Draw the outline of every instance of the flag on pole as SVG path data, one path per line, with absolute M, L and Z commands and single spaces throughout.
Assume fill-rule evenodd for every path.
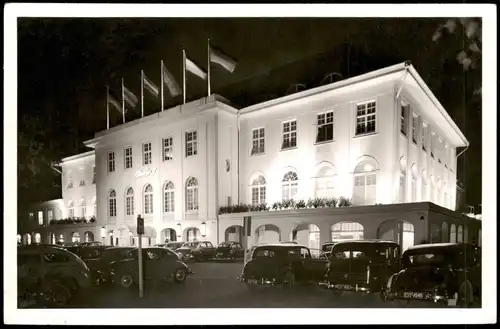
M 138 99 L 127 87 L 123 86 L 123 96 L 125 101 L 133 108 L 137 105 L 138 101 Z
M 232 73 L 235 69 L 237 62 L 221 51 L 211 47 L 210 50 L 210 61 L 212 62 L 220 65 L 228 71 Z
M 120 113 L 122 113 L 121 106 L 118 100 L 115 98 L 108 92 L 108 103 L 109 103 L 114 106 L 116 110 Z
M 177 82 L 173 76 L 167 69 L 163 63 L 163 61 L 161 62 L 163 74 L 162 75 L 163 83 L 167 86 L 168 90 L 172 97 L 175 97 L 181 94 L 181 90 Z
M 144 86 L 153 96 L 158 97 L 159 95 L 159 88 L 147 77 L 145 73 L 144 72 L 143 77 Z
M 193 74 L 196 75 L 202 79 L 206 79 L 207 77 L 207 73 L 198 66 L 191 60 L 186 56 L 185 59 L 185 68 Z

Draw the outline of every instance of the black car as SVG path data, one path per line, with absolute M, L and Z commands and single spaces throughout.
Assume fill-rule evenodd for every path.
M 280 285 L 290 289 L 297 283 L 317 282 L 322 279 L 325 273 L 327 261 L 325 258 L 314 259 L 311 255 L 309 248 L 298 244 L 270 244 L 255 247 L 252 253 L 251 258 L 245 265 L 241 274 L 238 278 L 239 281 L 245 283 L 251 291 L 255 290 L 259 285 L 266 285 L 271 286 Z
M 388 284 L 388 291 L 387 296 L 389 300 L 409 302 L 410 301 L 422 301 L 432 303 L 437 303 L 447 306 L 458 306 L 467 307 L 472 305 L 475 297 L 480 298 L 481 288 L 481 248 L 472 244 L 450 243 L 440 243 L 438 244 L 427 244 L 411 247 L 402 254 L 402 270 L 392 276 Z
M 330 242 L 326 242 L 322 245 L 321 249 L 325 254 L 327 258 L 329 258 L 331 254 L 331 250 L 333 246 L 337 243 L 336 241 L 332 241 Z
M 88 253 L 85 254 L 86 257 L 82 257 L 91 271 L 92 275 L 93 283 L 100 284 L 104 284 L 110 282 L 111 278 L 110 276 L 111 264 L 116 261 L 122 260 L 130 257 L 129 252 L 137 248 L 134 247 L 109 247 L 105 248 L 95 247 L 89 247 L 84 249 L 86 249 Z
M 215 248 L 210 241 L 194 241 L 192 242 L 187 242 L 182 245 L 182 247 L 178 248 L 175 252 L 180 256 L 183 261 L 204 261 L 212 259 L 215 257 Z
M 215 259 L 218 260 L 227 260 L 242 259 L 244 256 L 244 250 L 239 242 L 221 242 L 217 247 L 215 253 Z
M 325 281 L 320 283 L 321 286 L 332 290 L 335 295 L 339 296 L 344 292 L 360 292 L 365 294 L 380 293 L 384 299 L 388 279 L 399 270 L 400 262 L 400 248 L 398 244 L 391 241 L 369 240 L 351 240 L 336 243 L 332 248 L 327 271 L 325 277 Z

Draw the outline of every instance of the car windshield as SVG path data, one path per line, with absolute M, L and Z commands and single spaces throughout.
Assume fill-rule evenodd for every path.
M 199 242 L 188 242 L 190 243 L 186 243 L 182 246 L 184 247 L 191 248 L 196 248 L 199 244 Z
M 434 252 L 424 252 L 418 253 L 407 254 L 403 256 L 403 263 L 405 267 L 429 266 L 440 266 L 445 265 L 446 258 L 444 253 Z
M 359 260 L 367 260 L 372 259 L 380 261 L 390 260 L 393 246 L 382 245 L 363 243 L 364 244 L 359 243 L 357 244 L 338 244 L 332 247 L 332 260 L 344 260 L 348 259 Z
M 230 247 L 231 243 L 225 242 L 223 242 L 219 244 L 218 247 Z

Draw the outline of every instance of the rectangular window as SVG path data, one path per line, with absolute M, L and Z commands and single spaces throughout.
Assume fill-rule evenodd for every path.
M 115 153 L 113 152 L 108 152 L 108 172 L 114 172 L 115 170 Z
M 94 165 L 92 168 L 92 184 L 96 184 L 96 169 Z
M 70 219 L 71 218 L 75 217 L 74 214 L 74 208 L 72 207 L 68 209 L 68 214 Z
M 43 225 L 44 224 L 43 217 L 43 211 L 38 211 L 38 221 L 39 225 Z
M 252 130 L 252 146 L 251 155 L 262 154 L 265 152 L 265 132 L 264 128 L 258 128 Z
M 422 128 L 421 141 L 422 147 L 422 149 L 425 153 L 427 150 L 427 139 L 428 129 L 427 124 L 423 123 Z
M 163 161 L 173 160 L 173 139 L 172 137 L 168 137 L 163 139 Z
M 130 216 L 133 215 L 134 215 L 134 199 L 133 195 L 127 195 L 126 198 L 126 215 Z
M 375 204 L 376 200 L 376 174 L 370 174 L 368 175 L 359 175 L 355 176 L 353 197 L 355 205 L 366 205 Z
M 151 192 L 150 194 L 146 194 L 144 197 L 144 213 L 147 214 L 152 214 L 153 212 L 153 196 Z
M 125 160 L 124 158 L 125 165 L 125 169 L 127 169 L 132 168 L 133 164 L 132 147 L 126 147 L 124 151 Z
M 49 222 L 54 219 L 53 215 L 53 211 L 52 210 L 48 210 L 48 220 Z
M 152 163 L 152 158 L 151 143 L 143 143 L 143 165 L 148 165 Z
M 186 157 L 192 156 L 197 154 L 197 131 L 191 131 L 185 133 L 186 143 Z
M 401 107 L 400 122 L 400 129 L 401 133 L 405 136 L 407 136 L 407 123 L 406 125 L 407 115 L 409 107 L 408 105 L 403 105 L 402 103 Z
M 286 149 L 296 147 L 297 145 L 297 123 L 296 119 L 291 121 L 285 122 L 283 124 L 283 136 L 282 149 Z
M 257 187 L 259 186 L 255 187 L 252 187 L 252 204 L 253 206 L 257 206 L 265 203 L 266 197 L 266 190 L 265 186 Z
M 109 217 L 116 217 L 116 198 L 110 198 L 109 201 Z
M 198 188 L 196 187 L 189 187 L 187 190 L 187 211 L 194 211 L 198 210 Z
M 81 215 L 82 217 L 86 217 L 86 206 L 84 203 L 81 207 Z
M 370 133 L 374 133 L 376 130 L 376 102 L 374 101 L 373 101 L 357 105 L 356 124 L 356 135 L 360 135 Z
M 170 191 L 165 191 L 164 196 L 164 212 L 166 213 L 170 213 L 175 211 L 175 202 L 174 191 L 172 190 L 168 190 Z
M 332 110 L 327 112 L 318 114 L 317 117 L 317 130 L 316 143 L 331 141 L 333 140 L 334 122 L 334 114 Z
M 412 118 L 412 142 L 415 144 L 417 144 L 417 132 L 418 134 L 417 126 L 419 119 L 419 117 L 415 115 L 413 115 Z

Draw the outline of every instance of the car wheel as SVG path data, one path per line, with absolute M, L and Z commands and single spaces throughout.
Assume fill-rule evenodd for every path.
M 174 274 L 174 281 L 177 283 L 184 283 L 187 277 L 187 274 L 185 269 L 181 268 L 179 269 L 177 269 Z
M 460 286 L 457 303 L 458 306 L 464 308 L 471 307 L 473 303 L 474 299 L 472 286 L 470 282 L 471 281 L 465 280 Z
M 127 273 L 125 273 L 118 276 L 118 280 L 116 282 L 120 287 L 125 288 L 130 288 L 134 282 L 132 275 Z
M 71 293 L 70 289 L 63 284 L 58 282 L 51 282 L 46 285 L 43 290 L 42 294 L 43 301 L 46 306 L 53 307 L 63 307 L 67 305 L 71 297 Z

